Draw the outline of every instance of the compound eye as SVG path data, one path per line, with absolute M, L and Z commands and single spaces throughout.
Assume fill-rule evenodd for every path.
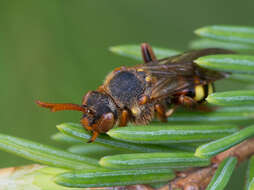
M 98 127 L 100 132 L 106 132 L 108 131 L 113 127 L 115 122 L 113 113 L 105 113 L 107 114 L 103 114 L 98 122 Z

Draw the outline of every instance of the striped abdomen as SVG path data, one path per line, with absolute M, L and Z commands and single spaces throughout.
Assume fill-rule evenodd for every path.
M 194 78 L 192 87 L 188 89 L 186 95 L 192 98 L 197 102 L 201 102 L 205 100 L 206 99 L 208 95 L 212 94 L 214 91 L 214 87 L 212 82 L 209 83 L 204 85 L 200 84 L 200 82 L 199 78 Z

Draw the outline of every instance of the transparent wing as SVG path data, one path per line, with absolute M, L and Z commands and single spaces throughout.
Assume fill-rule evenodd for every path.
M 159 60 L 159 62 L 152 62 L 136 66 L 136 69 L 141 69 L 151 74 L 151 76 L 156 78 L 157 82 L 154 84 L 150 90 L 150 98 L 155 99 L 164 98 L 162 97 L 170 96 L 175 93 L 181 91 L 190 87 L 194 85 L 193 82 L 193 78 L 196 77 L 200 80 L 194 84 L 196 85 L 201 84 L 205 85 L 206 84 L 226 77 L 229 73 L 215 71 L 202 68 L 195 64 L 193 61 L 199 57 L 207 55 L 218 54 L 223 54 L 234 53 L 231 51 L 220 49 L 212 49 L 206 49 L 197 51 L 193 51 L 189 52 L 176 56 Z

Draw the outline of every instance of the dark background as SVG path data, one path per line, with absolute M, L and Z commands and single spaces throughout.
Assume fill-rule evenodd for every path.
M 195 38 L 193 30 L 202 26 L 216 24 L 245 25 L 253 25 L 253 16 L 254 0 L 248 0 L 239 1 L 233 0 L 187 0 L 169 1 L 135 0 L 122 1 L 116 0 L 32 0 L 0 0 L 0 107 L 0 132 L 37 141 L 48 144 L 55 144 L 50 140 L 49 136 L 57 131 L 55 125 L 64 122 L 78 122 L 81 114 L 74 112 L 67 112 L 51 113 L 46 110 L 38 108 L 34 102 L 38 99 L 45 101 L 80 103 L 83 95 L 89 90 L 96 89 L 102 82 L 106 74 L 114 68 L 123 65 L 129 65 L 137 63 L 127 58 L 119 57 L 110 53 L 107 47 L 115 45 L 148 42 L 153 45 L 182 50 L 187 50 L 189 41 Z M 0 151 L 0 167 L 26 164 L 31 162 Z M 234 180 L 235 189 L 242 189 L 235 186 L 238 182 Z

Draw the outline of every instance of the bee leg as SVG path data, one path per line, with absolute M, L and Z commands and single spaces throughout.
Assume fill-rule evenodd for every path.
M 178 99 L 178 103 L 184 106 L 191 107 L 193 107 L 197 105 L 197 102 L 192 98 L 188 96 L 182 95 L 180 95 Z
M 170 117 L 174 112 L 178 106 L 176 105 L 174 105 L 171 109 L 167 110 L 166 114 L 165 112 L 166 117 Z
M 155 104 L 155 110 L 157 114 L 158 119 L 163 122 L 166 122 L 167 120 L 167 119 L 164 106 L 160 104 Z
M 81 121 L 80 121 L 84 128 L 89 131 L 93 131 L 93 134 L 89 141 L 86 143 L 91 143 L 92 142 L 96 139 L 99 134 L 98 132 L 94 131 L 92 130 L 94 130 L 93 127 L 88 125 L 88 121 L 87 118 L 82 118 Z
M 93 130 L 95 129 L 93 127 L 88 125 L 88 121 L 87 118 L 82 118 L 84 119 L 80 119 L 82 120 L 80 121 L 84 128 L 88 131 L 92 131 L 93 133 L 92 137 L 90 139 L 87 143 L 91 143 L 92 142 L 98 137 L 99 133 Z
M 126 126 L 128 122 L 129 118 L 129 114 L 127 110 L 125 108 L 121 113 L 120 120 L 118 126 Z
M 91 143 L 92 142 L 98 137 L 99 133 L 95 131 L 93 131 L 93 134 L 89 141 L 86 143 Z
M 114 115 L 111 113 L 105 113 L 107 114 L 103 114 L 100 118 L 99 121 L 91 126 L 88 126 L 86 122 L 86 118 L 81 120 L 81 122 L 86 129 L 93 132 L 93 134 L 91 138 L 88 142 L 89 143 L 93 142 L 98 136 L 101 133 L 105 133 L 111 129 L 114 125 L 115 121 L 114 119 Z
M 89 131 L 92 131 L 94 129 L 90 126 L 84 126 L 85 129 Z
M 147 43 L 142 43 L 141 46 L 141 51 L 144 62 L 146 63 L 154 61 L 157 61 L 157 59 L 153 51 L 151 46 Z
M 87 109 L 85 107 L 75 104 L 67 103 L 61 104 L 63 103 L 49 103 L 38 101 L 35 102 L 41 107 L 48 108 L 53 112 L 67 110 L 71 110 L 80 111 L 86 113 Z
M 89 126 L 89 122 L 88 122 L 87 118 L 82 118 L 80 121 L 80 122 L 86 130 L 91 131 L 93 130 L 92 126 Z

